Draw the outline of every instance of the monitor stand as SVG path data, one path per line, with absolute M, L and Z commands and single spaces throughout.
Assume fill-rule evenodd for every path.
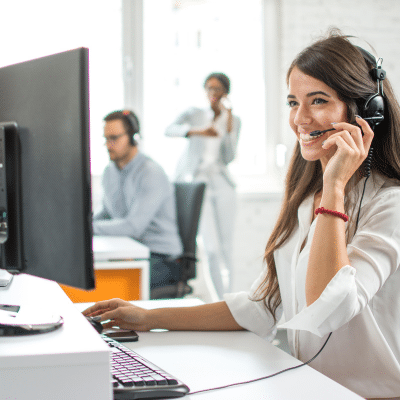
M 11 282 L 13 278 L 13 275 L 7 271 L 3 269 L 0 269 L 0 287 L 7 287 Z
M 6 290 L 2 291 L 4 295 L 2 295 L 1 301 L 7 304 L 0 304 L 0 337 L 6 337 L 31 335 L 51 332 L 58 329 L 63 326 L 64 321 L 62 316 L 50 308 L 36 306 L 31 304 L 30 298 L 24 297 L 22 292 L 27 288 L 26 282 L 33 282 L 32 287 L 42 284 L 43 280 L 47 285 L 46 280 L 23 274 L 15 276 L 3 269 L 0 269 L 0 288 L 4 287 L 7 281 L 9 286 Z M 14 301 L 19 297 L 18 305 Z M 13 279 L 12 286 L 10 284 Z M 9 296 L 9 301 L 6 300 Z

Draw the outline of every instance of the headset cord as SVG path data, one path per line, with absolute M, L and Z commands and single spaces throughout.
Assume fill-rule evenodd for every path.
M 373 150 L 372 146 L 369 150 L 369 151 L 368 155 L 365 161 L 365 174 L 366 178 L 364 182 L 364 185 L 358 211 L 355 228 L 354 232 L 356 232 L 358 227 L 359 220 L 362 202 L 366 188 L 366 184 L 371 174 L 371 167 L 373 151 Z
M 322 351 L 326 345 L 332 334 L 332 332 L 330 332 L 326 340 L 320 350 L 308 361 L 293 367 L 282 370 L 270 375 L 246 381 L 230 384 L 218 387 L 200 390 L 194 392 L 190 392 L 187 394 L 195 394 L 203 392 L 221 389 L 259 381 L 276 376 L 287 371 L 299 368 L 308 364 L 312 362 Z M 366 184 L 371 174 L 371 167 L 373 151 L 372 146 L 369 150 L 368 156 L 365 161 L 365 178 L 363 190 L 360 201 L 355 227 L 355 231 L 357 230 L 360 214 L 362 202 L 365 192 L 366 188 Z
M 312 362 L 322 351 L 323 350 L 332 334 L 332 332 L 330 332 L 327 338 L 322 346 L 318 352 L 309 360 L 308 361 L 298 365 L 291 367 L 285 369 L 269 375 L 254 379 L 246 381 L 229 384 L 223 386 L 212 388 L 199 390 L 197 391 L 186 393 L 189 395 L 196 394 L 209 391 L 222 389 L 226 388 L 255 382 L 270 378 L 278 375 L 287 371 L 293 370 L 304 366 Z

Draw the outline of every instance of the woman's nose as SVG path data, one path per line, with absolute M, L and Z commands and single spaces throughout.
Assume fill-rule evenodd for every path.
M 297 126 L 306 124 L 310 124 L 312 120 L 312 115 L 308 107 L 300 105 L 301 106 L 297 107 L 296 112 L 294 118 L 294 122 Z

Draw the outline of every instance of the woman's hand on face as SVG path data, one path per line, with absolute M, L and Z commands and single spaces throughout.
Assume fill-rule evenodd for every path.
M 104 323 L 103 324 L 103 329 L 108 329 L 114 326 L 118 326 L 122 329 L 126 329 L 142 331 L 147 331 L 153 328 L 149 325 L 148 310 L 135 306 L 128 302 L 120 299 L 113 299 L 111 300 L 101 301 L 83 311 L 83 315 L 92 317 L 97 316 L 101 316 L 100 322 L 109 321 Z
M 331 184 L 343 191 L 349 180 L 361 165 L 368 155 L 374 134 L 371 128 L 367 122 L 361 118 L 357 116 L 356 121 L 360 127 L 347 123 L 341 122 L 333 125 L 337 132 L 333 134 L 323 143 L 322 147 L 327 150 L 337 148 L 325 167 L 323 178 L 324 184 Z
M 229 112 L 233 111 L 232 110 L 232 104 L 229 98 L 225 95 L 220 99 L 219 104 L 221 111 L 226 110 Z

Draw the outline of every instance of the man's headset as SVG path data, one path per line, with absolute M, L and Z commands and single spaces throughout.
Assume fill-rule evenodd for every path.
M 358 101 L 360 116 L 367 121 L 373 130 L 379 124 L 384 120 L 384 111 L 385 103 L 383 91 L 383 81 L 386 76 L 386 71 L 382 69 L 383 58 L 379 58 L 378 60 L 370 53 L 362 48 L 357 46 L 367 63 L 374 65 L 374 69 L 370 70 L 370 74 L 377 83 L 378 91 L 366 99 L 360 104 Z
M 133 146 L 137 145 L 137 141 L 134 138 L 136 134 L 140 132 L 140 127 L 138 119 L 134 113 L 128 110 L 123 110 L 122 113 L 128 122 L 130 128 L 128 132 L 127 132 L 129 136 L 131 146 L 132 145 Z

